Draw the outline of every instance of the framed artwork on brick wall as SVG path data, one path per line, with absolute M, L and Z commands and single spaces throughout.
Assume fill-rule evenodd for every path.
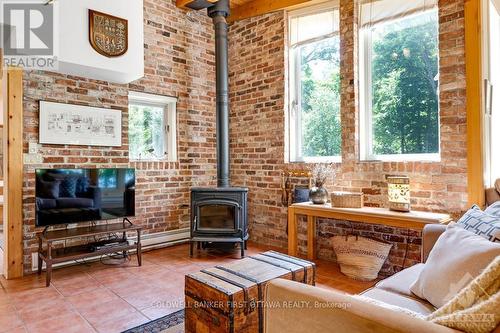
M 84 106 L 43 101 L 40 101 L 39 124 L 39 143 L 46 144 L 77 145 L 100 146 L 107 146 L 120 147 L 122 144 L 122 115 L 120 110 Z

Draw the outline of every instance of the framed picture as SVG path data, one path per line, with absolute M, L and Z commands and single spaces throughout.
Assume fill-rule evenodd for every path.
M 118 147 L 122 145 L 121 135 L 122 131 L 121 111 L 119 110 L 91 107 L 69 104 L 40 101 L 39 124 L 39 143 L 45 144 L 78 145 L 101 146 L 111 146 Z

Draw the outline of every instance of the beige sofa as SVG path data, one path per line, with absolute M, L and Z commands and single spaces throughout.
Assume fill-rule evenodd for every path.
M 408 314 L 379 306 L 348 295 L 290 281 L 279 279 L 268 284 L 265 297 L 264 324 L 266 333 L 279 333 L 283 332 L 294 333 L 313 332 L 317 333 L 326 332 L 350 333 L 387 332 L 423 332 L 450 333 L 459 331 L 413 317 Z M 374 287 L 366 291 L 362 295 L 382 302 L 411 310 L 424 315 L 432 313 L 435 309 L 431 304 L 412 294 L 409 288 L 424 266 L 422 263 L 406 269 L 380 282 Z M 425 262 L 438 237 L 445 231 L 446 226 L 440 225 L 428 225 L 423 230 L 422 261 Z M 328 304 L 328 307 L 319 307 L 315 304 Z M 500 327 L 496 327 L 495 333 L 500 333 Z

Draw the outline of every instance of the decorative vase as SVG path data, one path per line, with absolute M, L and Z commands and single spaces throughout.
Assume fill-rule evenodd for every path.
M 309 197 L 311 201 L 315 204 L 323 204 L 327 203 L 328 199 L 328 194 L 327 190 L 323 187 L 322 186 L 318 187 L 314 186 L 315 187 L 312 187 L 309 193 Z

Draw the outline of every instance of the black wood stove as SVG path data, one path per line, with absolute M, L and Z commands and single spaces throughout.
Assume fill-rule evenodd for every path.
M 217 187 L 211 188 L 191 188 L 191 234 L 190 255 L 192 255 L 194 244 L 215 243 L 224 242 L 239 243 L 241 247 L 241 254 L 243 258 L 248 236 L 247 209 L 247 200 L 248 188 L 230 187 L 229 152 L 229 118 L 228 69 L 228 50 L 227 25 L 226 18 L 229 14 L 229 0 L 223 0 L 213 3 L 203 0 L 193 1 L 193 9 L 207 8 L 208 15 L 212 18 L 215 27 L 216 57 L 216 133 L 217 155 Z

